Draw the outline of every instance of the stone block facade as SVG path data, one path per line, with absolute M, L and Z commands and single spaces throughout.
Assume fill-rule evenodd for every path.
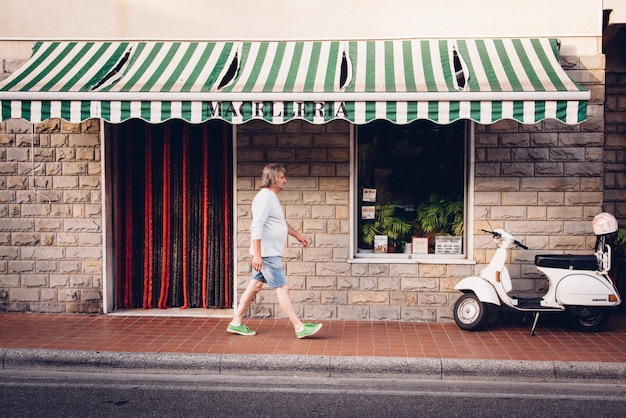
M 589 105 L 587 122 L 572 127 L 555 121 L 543 121 L 535 125 L 522 125 L 513 121 L 501 121 L 489 126 L 475 126 L 474 264 L 440 264 L 349 263 L 349 149 L 350 125 L 336 122 L 323 126 L 313 126 L 300 121 L 281 126 L 272 126 L 259 122 L 239 127 L 237 136 L 239 232 L 247 235 L 250 216 L 249 206 L 256 189 L 256 181 L 265 162 L 276 161 L 285 165 L 288 172 L 287 190 L 280 195 L 289 223 L 311 239 L 312 247 L 303 251 L 297 242 L 291 240 L 285 258 L 292 295 L 298 314 L 305 318 L 372 320 L 452 321 L 452 305 L 460 295 L 453 287 L 463 277 L 478 273 L 489 260 L 495 249 L 492 239 L 480 234 L 480 229 L 503 227 L 531 247 L 529 251 L 515 251 L 510 268 L 516 291 L 534 295 L 545 291 L 546 283 L 534 266 L 534 255 L 541 252 L 590 253 L 595 243 L 590 221 L 603 209 L 604 190 L 604 56 L 591 57 L 563 57 L 561 61 L 572 77 L 591 90 L 592 100 Z M 251 316 L 259 317 L 283 315 L 270 289 L 262 291 L 250 311 Z M 243 291 L 250 275 L 249 234 L 239 243 L 238 290 Z M 328 202 L 331 193 L 340 196 L 338 201 Z
M 607 97 L 607 116 L 604 111 L 604 59 L 600 57 L 562 57 L 562 63 L 572 76 L 592 91 L 587 121 L 574 127 L 547 120 L 531 126 L 505 120 L 475 129 L 474 225 L 474 264 L 427 264 L 350 262 L 351 125 L 338 121 L 319 126 L 296 120 L 279 126 L 253 121 L 236 127 L 236 215 L 237 287 L 241 293 L 250 278 L 249 240 L 250 204 L 257 191 L 261 171 L 266 162 L 279 162 L 287 166 L 287 189 L 279 196 L 289 223 L 312 241 L 306 250 L 290 237 L 284 259 L 294 305 L 299 317 L 325 319 L 429 321 L 451 321 L 453 303 L 460 295 L 453 287 L 463 277 L 478 273 L 496 249 L 490 238 L 480 233 L 480 229 L 504 227 L 533 250 L 515 251 L 510 269 L 517 291 L 540 293 L 546 285 L 532 265 L 536 252 L 587 252 L 595 245 L 590 220 L 603 209 L 615 212 L 623 220 L 626 215 L 624 192 L 624 118 L 626 103 L 620 97 L 624 78 L 608 78 L 607 87 L 616 91 Z M 103 215 L 101 140 L 98 120 L 75 124 L 52 120 L 33 126 L 24 120 L 11 120 L 0 123 L 0 311 L 103 312 Z M 282 317 L 274 291 L 266 289 L 259 293 L 248 314 L 255 317 Z
M 0 124 L 0 311 L 22 311 L 68 313 L 102 313 L 103 252 L 101 162 L 99 121 L 91 120 L 78 125 L 55 120 L 33 125 L 23 120 L 9 120 Z
M 622 226 L 626 226 L 626 73 L 618 73 L 612 72 L 607 74 L 606 79 L 605 135 L 604 152 L 603 158 L 604 168 L 603 185 L 605 210 L 616 215 Z
M 237 198 L 239 233 L 238 257 L 239 291 L 243 291 L 249 279 L 251 258 L 249 252 L 250 203 L 258 190 L 258 181 L 263 166 L 270 161 L 282 163 L 287 169 L 287 187 L 279 196 L 289 224 L 310 238 L 311 246 L 305 250 L 291 237 L 284 258 L 286 272 L 289 277 L 291 296 L 299 316 L 306 318 L 330 319 L 415 320 L 434 321 L 451 316 L 449 293 L 458 279 L 471 273 L 471 266 L 458 266 L 375 263 L 349 263 L 350 233 L 350 125 L 345 122 L 333 122 L 326 125 L 317 126 L 302 122 L 292 122 L 286 125 L 269 125 L 262 122 L 253 122 L 237 128 L 238 182 Z M 258 294 L 256 302 L 250 309 L 250 315 L 256 317 L 283 316 L 272 289 L 264 289 Z
M 529 251 L 519 250 L 513 251 L 513 263 L 509 268 L 516 292 L 539 295 L 545 292 L 547 283 L 534 266 L 534 255 L 543 252 L 576 253 L 591 253 L 595 244 L 591 221 L 598 212 L 613 209 L 603 203 L 607 192 L 605 185 L 606 161 L 604 130 L 604 71 L 605 61 L 603 55 L 582 57 L 562 55 L 561 64 L 572 78 L 591 91 L 587 120 L 579 125 L 565 125 L 557 121 L 547 120 L 534 125 L 523 125 L 510 121 L 502 121 L 489 126 L 477 125 L 475 135 L 475 197 L 474 216 L 476 274 L 489 261 L 495 248 L 491 239 L 480 235 L 480 229 L 504 228 L 529 247 Z

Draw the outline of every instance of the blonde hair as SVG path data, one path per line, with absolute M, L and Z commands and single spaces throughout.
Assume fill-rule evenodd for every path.
M 273 186 L 277 181 L 281 173 L 286 173 L 285 168 L 281 164 L 275 163 L 271 163 L 266 165 L 263 169 L 262 174 L 261 188 L 265 188 Z

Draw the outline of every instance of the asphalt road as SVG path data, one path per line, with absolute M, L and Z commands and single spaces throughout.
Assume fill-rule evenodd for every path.
M 173 375 L 1 370 L 0 375 L 0 409 L 2 417 L 214 417 L 440 417 L 471 416 L 526 417 L 583 416 L 622 417 L 626 411 L 626 385 L 588 384 L 489 382 L 370 379 L 351 379 L 296 377 L 274 377 Z

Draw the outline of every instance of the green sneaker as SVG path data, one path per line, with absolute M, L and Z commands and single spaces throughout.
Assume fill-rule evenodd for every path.
M 296 335 L 299 339 L 308 337 L 312 336 L 318 332 L 322 327 L 322 324 L 303 323 L 303 329 L 300 331 L 296 331 Z
M 251 336 L 256 335 L 256 332 L 250 329 L 246 326 L 242 324 L 237 326 L 235 326 L 231 324 L 228 325 L 227 332 L 228 332 L 245 336 Z

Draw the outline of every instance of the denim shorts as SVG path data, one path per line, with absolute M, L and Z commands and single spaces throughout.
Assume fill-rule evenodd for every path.
M 263 264 L 260 272 L 252 268 L 251 279 L 253 280 L 257 280 L 268 284 L 270 288 L 276 288 L 284 286 L 287 284 L 287 278 L 284 273 L 282 262 L 280 256 L 272 256 L 268 257 L 263 257 L 262 260 Z

